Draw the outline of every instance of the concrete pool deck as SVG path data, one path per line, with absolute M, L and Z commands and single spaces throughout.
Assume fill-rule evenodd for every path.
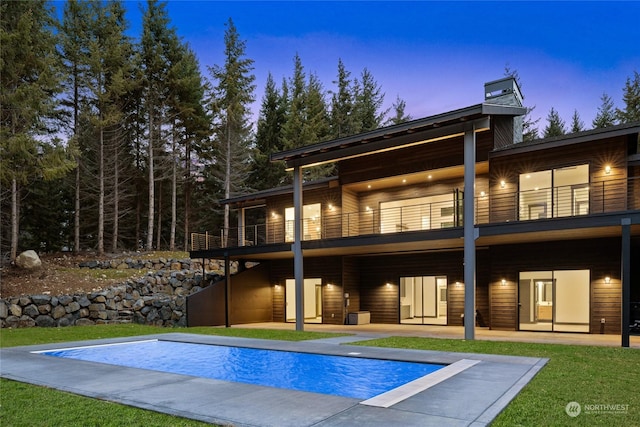
M 354 346 L 347 343 L 371 337 L 354 336 L 297 342 L 200 335 L 184 333 L 168 333 L 135 337 L 5 348 L 0 350 L 0 377 L 57 389 L 85 396 L 222 425 L 245 426 L 386 426 L 485 426 L 495 418 L 546 363 L 547 359 L 537 358 Z M 465 359 L 478 362 L 453 376 L 386 407 L 370 406 L 358 399 L 201 378 L 49 356 L 31 352 L 72 347 L 137 341 L 152 339 L 219 345 L 420 362 L 451 364 Z

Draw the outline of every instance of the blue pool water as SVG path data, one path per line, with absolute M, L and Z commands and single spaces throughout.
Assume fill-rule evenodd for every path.
M 229 381 L 363 399 L 368 399 L 438 370 L 442 365 L 315 354 L 214 345 L 208 345 L 155 340 L 120 344 L 57 350 L 42 352 L 47 355 L 115 365 Z

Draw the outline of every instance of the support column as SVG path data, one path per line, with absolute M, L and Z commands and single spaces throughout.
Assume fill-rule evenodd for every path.
M 230 319 L 231 293 L 231 278 L 230 259 L 228 254 L 225 254 L 225 325 L 227 328 L 231 326 Z
M 304 284 L 303 261 L 303 257 L 301 245 L 302 235 L 303 211 L 302 182 L 302 171 L 299 166 L 295 166 L 293 173 L 294 219 L 294 241 L 292 245 L 292 249 L 294 256 L 294 272 L 296 295 L 296 331 L 304 331 Z
M 238 234 L 237 232 L 238 238 L 238 246 L 245 246 L 245 229 L 244 225 L 245 221 L 245 208 L 241 206 L 238 210 Z
M 475 216 L 474 212 L 475 158 L 475 148 L 476 144 L 475 137 L 475 127 L 472 123 L 469 129 L 466 130 L 464 136 L 464 208 L 463 213 L 464 235 L 464 286 L 465 290 L 464 305 L 464 340 L 475 340 L 475 268 L 476 252 L 475 248 L 476 230 L 474 226 L 474 220 Z
M 622 298 L 622 327 L 621 342 L 622 347 L 630 347 L 630 333 L 629 329 L 630 321 L 631 278 L 631 218 L 623 218 L 621 222 L 622 226 L 622 239 L 621 262 L 621 276 Z

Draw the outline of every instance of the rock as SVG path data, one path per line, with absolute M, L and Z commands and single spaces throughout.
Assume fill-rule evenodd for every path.
M 66 310 L 65 309 L 62 305 L 57 305 L 59 306 L 54 307 L 52 311 L 52 317 L 57 320 L 64 316 L 66 314 Z
M 85 296 L 81 296 L 77 301 L 80 306 L 84 308 L 84 307 L 88 307 L 91 303 L 89 299 Z
M 35 324 L 40 327 L 53 327 L 57 326 L 56 322 L 52 317 L 45 315 L 40 315 L 35 318 Z
M 38 305 L 42 305 L 47 304 L 51 302 L 51 296 L 47 295 L 32 295 L 31 298 L 34 304 Z
M 8 317 L 8 313 L 9 313 L 7 304 L 4 301 L 0 301 L 0 319 L 4 319 Z
M 73 301 L 66 306 L 66 312 L 68 313 L 72 313 L 81 309 L 81 307 L 79 303 L 75 301 Z
M 58 297 L 59 303 L 59 304 L 63 305 L 67 305 L 71 303 L 73 301 L 73 297 L 72 297 L 68 295 L 63 295 Z
M 37 306 L 33 304 L 28 304 L 23 310 L 23 314 L 33 318 L 38 317 L 39 313 Z
M 123 270 L 128 269 L 131 267 L 126 263 L 122 263 L 117 266 L 118 271 L 119 270 Z
M 9 307 L 9 312 L 11 316 L 19 317 L 22 316 L 22 309 L 19 305 L 15 304 L 11 304 Z
M 49 304 L 45 304 L 41 305 L 38 305 L 38 310 L 40 314 L 47 314 L 51 312 L 52 306 Z
M 95 325 L 95 322 L 89 319 L 83 318 L 75 320 L 75 325 L 78 326 L 90 326 Z
M 15 262 L 18 267 L 25 269 L 33 269 L 41 267 L 42 263 L 39 257 L 35 251 L 31 250 L 26 250 L 28 251 L 23 252 L 16 258 Z

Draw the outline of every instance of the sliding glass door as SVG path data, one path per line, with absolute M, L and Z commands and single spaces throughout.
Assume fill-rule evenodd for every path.
M 309 279 L 304 279 L 304 323 L 322 323 L 322 282 L 320 278 L 311 278 Z M 296 294 L 295 279 L 287 279 L 285 288 L 286 322 L 296 322 Z
M 401 323 L 412 324 L 434 324 L 447 325 L 447 281 L 446 277 L 434 276 L 418 276 L 416 277 L 402 277 L 400 280 L 400 317 Z
M 556 270 L 554 271 L 537 271 L 521 272 L 519 279 L 519 330 L 539 331 L 589 332 L 590 308 L 590 270 Z

